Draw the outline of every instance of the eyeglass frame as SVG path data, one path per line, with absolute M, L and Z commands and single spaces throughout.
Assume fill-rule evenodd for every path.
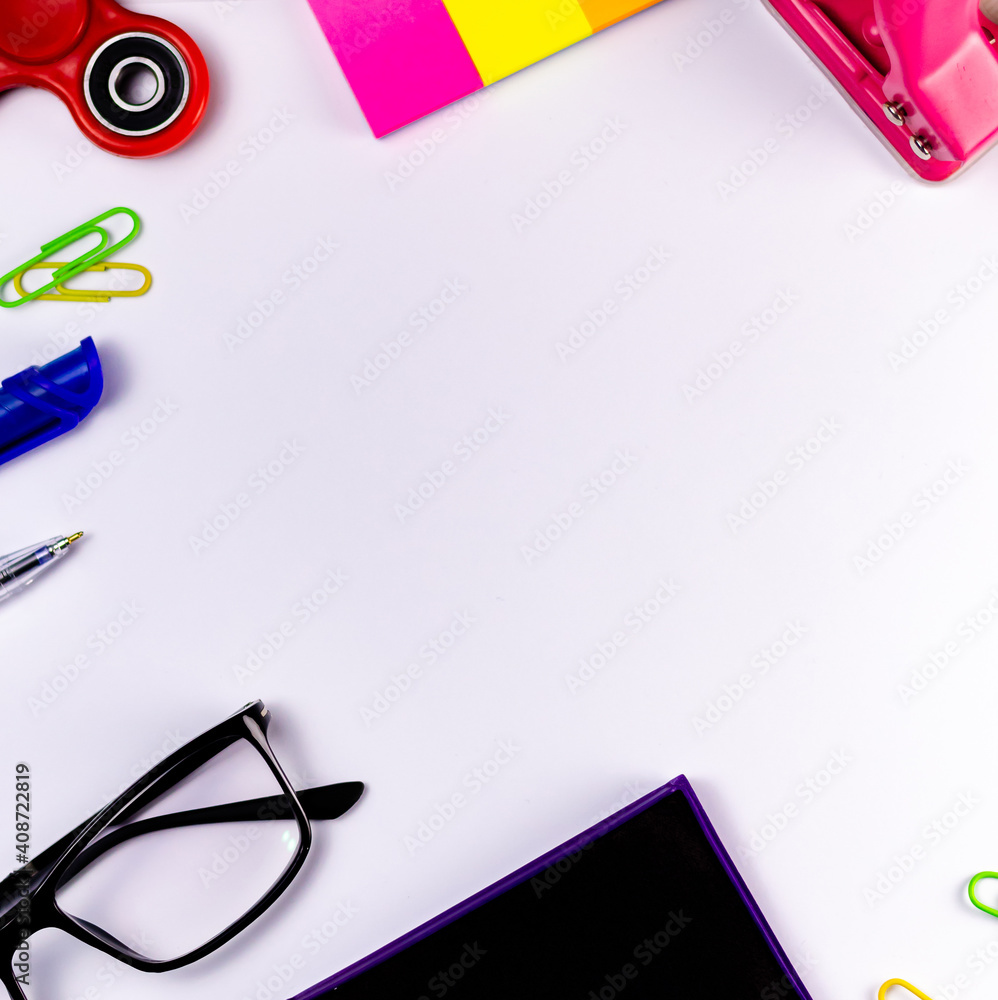
M 0 891 L 7 892 L 0 905 L 14 902 L 9 910 L 0 911 L 0 982 L 6 987 L 11 1000 L 27 1000 L 15 972 L 14 959 L 25 941 L 39 931 L 52 928 L 64 931 L 76 939 L 140 971 L 161 973 L 187 966 L 215 951 L 253 923 L 283 894 L 300 871 L 313 841 L 309 816 L 268 742 L 267 733 L 272 715 L 259 699 L 169 754 L 111 802 L 28 863 L 0 882 Z M 207 821 L 193 816 L 280 801 L 279 812 L 260 818 L 294 818 L 300 831 L 297 847 L 286 868 L 261 899 L 244 914 L 203 945 L 179 957 L 166 960 L 151 959 L 136 952 L 93 924 L 65 912 L 55 898 L 63 883 L 96 858 L 84 858 L 88 849 L 105 843 L 98 837 L 123 823 L 172 788 L 227 747 L 233 745 L 244 739 L 260 753 L 281 788 L 281 796 L 224 806 L 217 810 L 198 810 L 173 815 L 189 817 L 179 824 L 146 822 L 146 831 Z M 22 909 L 31 913 L 27 921 L 20 919 Z

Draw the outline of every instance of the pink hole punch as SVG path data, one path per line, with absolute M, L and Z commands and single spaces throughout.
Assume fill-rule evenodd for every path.
M 962 170 L 998 140 L 998 24 L 989 17 L 998 17 L 998 2 L 990 0 L 766 0 L 771 9 L 866 118 L 873 129 L 910 170 L 927 181 L 942 181 Z

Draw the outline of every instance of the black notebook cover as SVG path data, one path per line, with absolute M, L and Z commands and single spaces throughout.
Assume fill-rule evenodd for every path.
M 297 1000 L 424 1000 L 447 997 L 457 1000 L 677 1000 L 809 1000 L 808 994 L 725 851 L 687 780 L 681 776 L 600 824 L 301 995 Z

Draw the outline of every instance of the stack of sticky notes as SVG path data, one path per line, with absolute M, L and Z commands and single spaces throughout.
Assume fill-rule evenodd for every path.
M 371 127 L 379 137 L 540 60 L 628 16 L 653 5 L 659 0 L 309 0 Z

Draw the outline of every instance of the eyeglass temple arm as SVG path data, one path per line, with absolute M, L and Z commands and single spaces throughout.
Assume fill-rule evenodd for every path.
M 64 879 L 68 880 L 107 851 L 129 839 L 149 833 L 187 826 L 218 823 L 265 821 L 294 818 L 294 812 L 287 797 L 281 796 L 265 797 L 149 818 L 114 827 L 98 840 L 87 846 L 67 869 Z M 362 782 L 344 782 L 300 791 L 296 793 L 304 811 L 310 820 L 334 819 L 344 814 L 358 801 L 365 787 Z
M 86 847 L 67 869 L 64 879 L 69 880 L 110 849 L 134 837 L 173 828 L 214 823 L 265 821 L 294 818 L 294 812 L 286 795 L 247 800 L 149 818 L 113 828 L 102 837 Z M 346 813 L 360 799 L 365 787 L 362 782 L 342 782 L 295 792 L 309 820 L 335 819 Z M 42 874 L 54 864 L 90 819 L 37 855 L 28 867 Z M 21 869 L 0 882 L 0 898 L 19 895 Z

